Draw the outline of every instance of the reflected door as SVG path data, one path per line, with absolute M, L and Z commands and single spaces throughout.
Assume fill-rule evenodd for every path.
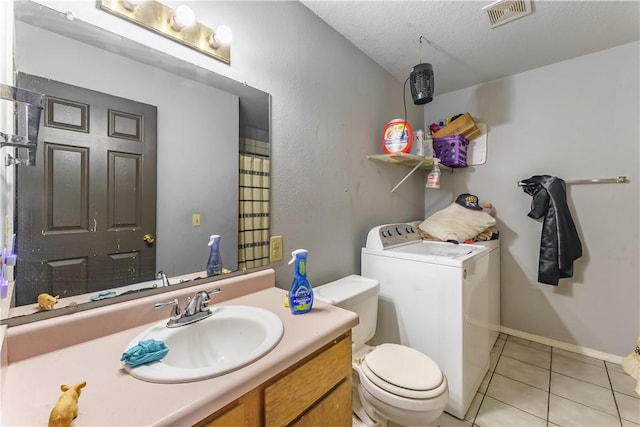
M 17 169 L 16 217 L 18 262 L 16 272 L 16 306 L 35 303 L 39 294 L 44 292 L 65 297 L 117 287 L 154 278 L 155 272 L 156 184 L 156 107 L 31 75 L 20 73 L 17 86 L 45 94 L 45 108 L 42 115 L 35 166 L 20 165 Z

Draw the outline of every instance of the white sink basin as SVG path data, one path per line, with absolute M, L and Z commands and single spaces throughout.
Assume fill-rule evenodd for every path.
M 164 342 L 169 351 L 162 360 L 131 368 L 123 363 L 124 368 L 133 376 L 141 380 L 159 383 L 178 383 L 196 381 L 222 375 L 248 365 L 268 353 L 281 339 L 284 329 L 281 319 L 269 310 L 248 306 L 220 306 L 211 308 L 214 314 L 209 317 L 191 324 L 174 328 L 167 328 L 165 320 L 151 327 L 132 340 L 124 350 L 134 347 L 141 341 L 152 339 Z

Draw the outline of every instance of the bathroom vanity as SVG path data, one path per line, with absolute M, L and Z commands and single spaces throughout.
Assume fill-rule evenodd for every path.
M 351 334 L 347 333 L 333 341 L 311 355 L 215 413 L 196 425 L 209 427 L 236 426 L 246 425 L 251 426 L 280 426 L 284 425 L 307 426 L 327 425 L 336 426 L 348 426 L 352 423 L 351 406 Z
M 323 424 L 351 425 L 351 330 L 359 321 L 354 313 L 318 302 L 309 314 L 293 315 L 283 304 L 285 291 L 275 287 L 275 273 L 271 269 L 245 275 L 169 292 L 89 311 L 9 328 L 5 332 L 3 347 L 1 426 L 45 425 L 51 410 L 60 395 L 60 385 L 87 381 L 79 400 L 79 415 L 73 423 L 74 427 L 102 425 L 155 426 L 286 425 L 317 425 L 321 419 Z M 187 296 L 214 287 L 222 289 L 213 302 L 222 305 L 248 305 L 264 308 L 276 314 L 284 323 L 284 335 L 273 350 L 249 365 L 224 375 L 200 381 L 172 384 L 159 384 L 139 380 L 125 372 L 119 360 L 123 350 L 130 340 L 153 324 L 169 316 L 168 310 L 154 310 L 154 304 L 178 297 L 183 306 Z

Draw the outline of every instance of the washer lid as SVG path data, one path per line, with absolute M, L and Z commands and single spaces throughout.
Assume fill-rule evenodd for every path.
M 388 343 L 380 345 L 366 356 L 364 362 L 373 373 L 385 381 L 398 387 L 406 389 L 424 391 L 431 390 L 441 385 L 443 381 L 443 373 L 437 364 L 426 355 L 412 348 L 406 346 Z

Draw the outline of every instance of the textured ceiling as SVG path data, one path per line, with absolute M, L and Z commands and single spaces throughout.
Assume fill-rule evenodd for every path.
M 404 82 L 413 66 L 420 62 L 429 62 L 433 64 L 435 76 L 435 93 L 440 94 L 594 52 L 640 39 L 640 1 L 548 1 L 532 0 L 531 14 L 492 29 L 488 18 L 482 8 L 493 1 L 302 1 L 303 4 L 400 81 Z M 419 43 L 420 35 L 430 42 L 423 42 L 421 50 Z

